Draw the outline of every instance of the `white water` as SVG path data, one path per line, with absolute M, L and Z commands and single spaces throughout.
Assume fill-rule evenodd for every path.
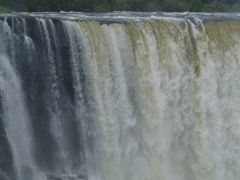
M 39 180 L 43 180 L 43 176 L 38 178 L 35 173 L 36 173 L 35 164 L 34 166 L 32 157 L 31 136 L 31 132 L 28 115 L 26 111 L 24 102 L 24 98 L 21 92 L 20 82 L 11 65 L 8 58 L 1 55 L 0 58 L 0 85 L 1 95 L 3 99 L 4 103 L 4 107 L 3 116 L 4 118 L 7 136 L 10 142 L 13 153 L 13 156 L 15 164 L 14 165 L 16 169 L 16 178 L 20 180 L 33 179 Z
M 240 23 L 236 20 L 216 21 L 212 20 L 204 23 L 198 18 L 152 18 L 139 19 L 131 17 L 125 19 L 120 23 L 107 23 L 96 21 L 79 21 L 59 20 L 61 26 L 50 19 L 37 19 L 33 21 L 38 25 L 43 46 L 39 45 L 36 37 L 24 30 L 26 38 L 29 43 L 25 46 L 29 51 L 27 56 L 37 72 L 31 72 L 30 77 L 41 79 L 32 84 L 37 84 L 43 81 L 40 87 L 46 95 L 40 97 L 47 102 L 44 106 L 48 111 L 43 111 L 43 117 L 49 117 L 49 124 L 50 138 L 54 139 L 57 147 L 53 150 L 46 148 L 47 153 L 53 153 L 54 170 L 42 165 L 36 157 L 39 152 L 35 152 L 32 133 L 33 129 L 26 105 L 24 96 L 33 97 L 36 90 L 34 85 L 28 89 L 28 93 L 22 91 L 22 83 L 18 76 L 16 69 L 22 69 L 16 65 L 11 65 L 16 63 L 18 58 L 10 60 L 5 51 L 9 46 L 2 44 L 0 68 L 0 86 L 3 93 L 5 112 L 4 117 L 7 134 L 12 148 L 16 170 L 18 174 L 17 180 L 21 180 L 22 167 L 26 166 L 30 167 L 35 175 L 31 180 L 55 177 L 64 180 L 78 180 L 82 179 L 95 180 L 226 180 L 238 180 L 240 176 L 240 130 L 240 91 L 240 52 Z M 35 61 L 38 46 L 45 50 L 41 57 Z M 70 85 L 72 89 L 74 102 L 69 101 L 71 94 L 66 90 Z M 35 63 L 40 62 L 40 67 L 36 67 Z M 41 160 L 45 163 L 44 155 Z M 69 73 L 66 68 L 71 68 Z M 64 79 L 68 75 L 70 79 Z M 36 95 L 35 99 L 40 101 Z

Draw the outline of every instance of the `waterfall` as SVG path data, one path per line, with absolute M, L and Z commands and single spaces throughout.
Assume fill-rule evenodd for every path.
M 204 180 L 238 180 L 240 176 L 240 90 L 240 27 L 239 14 L 175 13 L 140 13 L 120 12 L 101 14 L 63 13 L 17 13 L 0 15 L 0 180 Z

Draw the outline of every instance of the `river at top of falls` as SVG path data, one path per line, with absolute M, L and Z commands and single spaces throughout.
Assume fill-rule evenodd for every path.
M 240 176 L 240 21 L 240 13 L 165 13 L 161 12 L 149 13 L 129 12 L 97 13 L 85 13 L 69 12 L 49 13 L 20 13 L 0 14 L 0 180 L 239 180 Z

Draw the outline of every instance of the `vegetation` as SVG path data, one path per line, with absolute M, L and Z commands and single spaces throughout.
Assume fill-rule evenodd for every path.
M 11 12 L 11 10 L 5 7 L 0 6 L 0 13 L 4 13 Z
M 62 10 L 67 11 L 94 11 L 98 12 L 111 11 L 123 11 L 121 10 L 128 11 L 240 11 L 240 0 L 1 0 L 0 5 L 9 7 L 17 11 L 58 11 Z M 3 11 L 7 8 L 0 8 L 0 11 Z

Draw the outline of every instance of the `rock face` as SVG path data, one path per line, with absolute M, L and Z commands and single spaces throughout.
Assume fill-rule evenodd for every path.
M 240 25 L 239 14 L 164 14 L 148 13 L 144 14 L 132 13 L 98 14 L 66 13 L 55 14 L 51 13 L 40 13 L 32 14 L 21 13 L 0 15 L 0 180 L 201 180 L 239 180 L 240 176 L 240 90 Z

